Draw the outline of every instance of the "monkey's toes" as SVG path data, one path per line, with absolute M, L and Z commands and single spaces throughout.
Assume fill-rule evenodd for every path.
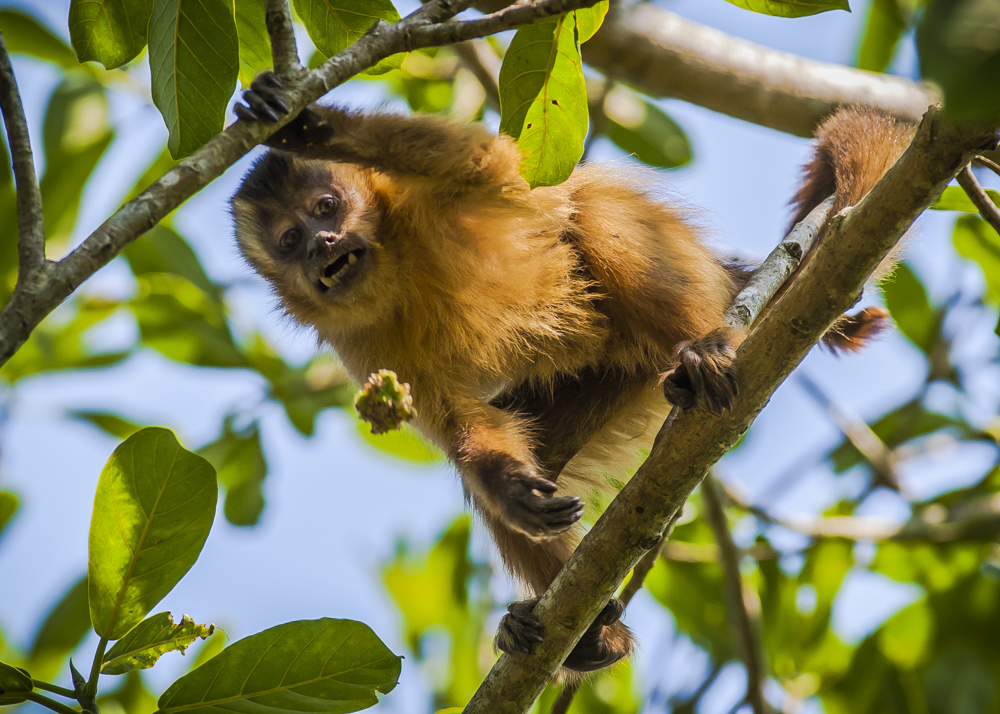
M 508 613 L 501 620 L 495 640 L 495 646 L 500 650 L 509 654 L 532 654 L 535 645 L 543 640 L 544 630 L 539 620 L 533 613 L 533 608 L 539 599 L 535 599 L 511 603 L 508 607 Z
M 282 115 L 288 114 L 289 110 L 282 97 L 282 84 L 279 78 L 273 72 L 267 71 L 258 75 L 251 84 L 250 88 L 244 91 L 242 97 L 245 104 L 235 104 L 234 111 L 238 118 L 248 121 L 264 121 L 277 122 Z
M 630 654 L 633 647 L 633 639 L 631 633 L 620 619 L 624 606 L 620 600 L 614 598 L 605 607 L 581 638 L 563 663 L 564 667 L 580 672 L 588 672 L 612 665 Z
M 720 413 L 731 409 L 738 393 L 738 384 L 732 364 L 735 356 L 728 334 L 722 330 L 717 330 L 697 340 L 679 343 L 675 349 L 675 357 L 679 363 L 674 369 L 664 374 L 661 382 L 666 399 L 684 410 L 699 404 L 711 412 Z

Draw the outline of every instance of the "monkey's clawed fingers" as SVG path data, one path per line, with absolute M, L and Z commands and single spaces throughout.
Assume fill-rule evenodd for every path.
M 508 607 L 508 613 L 501 620 L 495 640 L 495 646 L 500 650 L 507 653 L 532 654 L 535 645 L 543 640 L 544 630 L 539 620 L 533 613 L 533 608 L 539 599 L 535 599 L 511 603 Z
M 505 515 L 512 526 L 533 537 L 551 537 L 570 529 L 582 516 L 584 505 L 580 499 L 574 496 L 560 497 L 551 496 L 559 488 L 555 482 L 538 476 L 531 472 L 518 471 L 508 475 L 508 487 L 505 506 Z
M 235 104 L 234 112 L 240 120 L 251 121 L 258 121 L 267 120 L 273 122 L 279 121 L 281 115 L 287 115 L 289 110 L 281 95 L 283 89 L 280 79 L 271 71 L 260 73 L 253 81 L 249 89 L 243 91 L 243 99 L 247 104 Z
M 693 341 L 680 343 L 675 350 L 675 357 L 679 363 L 674 369 L 664 374 L 662 381 L 664 394 L 668 401 L 684 410 L 699 404 L 711 412 L 720 413 L 731 409 L 738 393 L 738 385 L 732 363 L 735 357 L 735 352 L 725 331 L 719 330 Z
M 243 92 L 243 100 L 246 104 L 236 104 L 233 111 L 240 120 L 251 122 L 276 122 L 289 113 L 289 109 L 285 101 L 285 93 L 281 80 L 271 71 L 260 73 L 253 81 L 249 89 Z M 334 134 L 332 127 L 326 123 L 321 115 L 312 109 L 306 108 L 299 113 L 296 118 L 277 131 L 265 142 L 268 146 L 289 151 L 302 152 L 330 141 Z

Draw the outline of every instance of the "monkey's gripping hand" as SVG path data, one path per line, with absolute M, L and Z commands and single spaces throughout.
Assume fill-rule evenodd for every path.
M 243 92 L 243 100 L 247 104 L 236 104 L 233 111 L 240 120 L 251 122 L 267 121 L 277 122 L 290 112 L 283 98 L 284 92 L 280 79 L 273 72 L 267 71 L 258 75 L 253 81 L 250 88 Z M 299 113 L 297 117 L 269 137 L 264 143 L 269 147 L 296 152 L 303 152 L 315 146 L 326 144 L 334 135 L 334 130 L 319 113 L 307 107 Z
M 699 404 L 709 411 L 717 413 L 732 409 L 738 390 L 736 375 L 732 365 L 735 355 L 729 334 L 724 330 L 716 330 L 701 338 L 680 343 L 675 347 L 674 357 L 679 363 L 674 369 L 665 373 L 661 380 L 664 394 L 668 401 L 682 409 L 687 409 Z

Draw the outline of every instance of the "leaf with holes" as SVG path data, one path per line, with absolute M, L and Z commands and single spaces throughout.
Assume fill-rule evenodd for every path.
M 367 708 L 377 703 L 376 692 L 387 693 L 396 687 L 402 659 L 390 651 L 367 625 L 355 621 L 324 618 L 286 623 L 245 638 L 231 645 L 200 667 L 173 683 L 160 698 L 158 714 L 181 712 L 204 714 L 223 711 L 250 712 L 257 714 L 291 714 L 295 712 L 341 714 Z
M 146 45 L 149 22 L 153 0 L 72 0 L 69 12 L 69 28 L 71 41 L 80 62 L 98 61 L 108 69 L 119 67 L 137 56 Z
M 189 155 L 222 129 L 227 105 L 234 91 L 239 69 L 239 42 L 232 0 L 154 0 L 149 27 L 149 54 L 153 100 L 163 117 L 169 132 L 168 146 L 172 156 L 178 158 Z
M 398 21 L 400 16 L 390 0 L 292 0 L 293 5 L 304 25 L 319 54 L 325 58 L 331 57 L 355 42 L 372 26 L 379 20 L 391 23 Z M 386 58 L 368 70 L 365 74 L 380 74 L 400 67 L 404 54 L 400 53 Z
M 197 560 L 212 525 L 218 494 L 215 472 L 208 461 L 184 449 L 168 429 L 150 427 L 138 431 L 117 448 L 105 466 L 98 483 L 90 531 L 88 578 L 91 622 L 99 635 L 113 641 L 128 632 L 171 590 Z
M 568 178 L 582 155 L 589 121 L 586 90 L 574 15 L 571 13 L 526 25 L 518 30 L 505 54 L 499 78 L 499 88 L 501 104 L 501 130 L 516 139 L 523 156 L 521 173 L 532 187 L 558 184 Z
M 850 12 L 849 0 L 727 0 L 731 3 L 744 9 L 758 13 L 781 17 L 803 17 L 833 10 L 845 10 Z
M 184 615 L 180 624 L 175 624 L 170 612 L 162 612 L 148 618 L 132 629 L 107 652 L 100 670 L 102 674 L 119 675 L 137 669 L 151 668 L 163 654 L 172 651 L 179 651 L 183 654 L 187 647 L 199 638 L 204 639 L 213 634 L 215 625 L 207 626 L 195 623 L 191 617 Z

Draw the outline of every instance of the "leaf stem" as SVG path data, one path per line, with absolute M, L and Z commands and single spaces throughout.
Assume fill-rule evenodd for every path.
M 98 681 L 100 674 L 100 669 L 103 664 L 105 652 L 109 641 L 106 636 L 102 636 L 97 649 L 92 666 L 90 677 L 87 682 L 85 693 L 86 697 L 91 703 L 96 695 Z M 85 704 L 82 700 L 80 704 Z
M 76 700 L 76 691 L 58 686 L 41 680 L 33 679 L 32 681 L 35 688 L 41 689 L 71 699 Z
M 78 710 L 51 699 L 35 692 L 29 692 L 25 695 L 27 699 L 61 714 L 81 714 Z

